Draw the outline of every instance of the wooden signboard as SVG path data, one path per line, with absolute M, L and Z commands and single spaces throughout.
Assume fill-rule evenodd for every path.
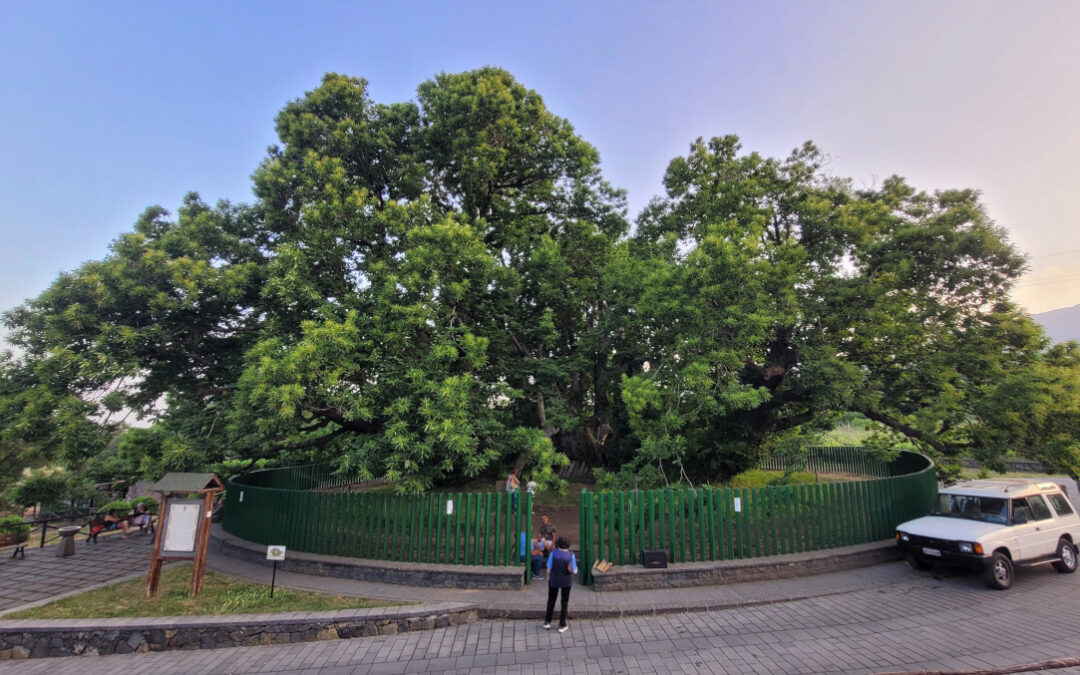
M 150 489 L 164 493 L 160 505 L 147 589 L 148 598 L 156 595 L 164 562 L 170 560 L 193 560 L 193 566 L 190 597 L 195 598 L 200 592 L 206 564 L 206 555 L 214 497 L 225 489 L 220 480 L 212 474 L 169 473 Z M 188 497 L 197 494 L 197 499 Z

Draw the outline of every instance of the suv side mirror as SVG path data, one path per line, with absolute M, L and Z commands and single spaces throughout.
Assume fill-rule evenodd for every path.
M 1026 514 L 1022 512 L 1014 513 L 1013 520 L 1013 524 L 1019 525 L 1020 524 L 1024 524 L 1028 522 L 1028 518 Z

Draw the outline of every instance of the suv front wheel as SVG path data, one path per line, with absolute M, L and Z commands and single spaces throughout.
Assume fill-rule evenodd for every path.
M 1013 565 L 1009 557 L 1000 551 L 993 552 L 990 567 L 985 571 L 984 579 L 987 585 L 992 588 L 1000 590 L 1005 590 L 1011 587 L 1014 577 L 1014 570 Z
M 1070 573 L 1075 572 L 1078 566 L 1077 550 L 1075 546 L 1065 538 L 1059 540 L 1057 551 L 1058 561 L 1052 563 L 1054 569 L 1061 573 Z

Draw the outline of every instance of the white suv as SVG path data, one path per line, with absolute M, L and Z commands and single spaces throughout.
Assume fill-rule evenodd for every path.
M 982 570 L 986 582 L 991 588 L 1006 589 L 1013 585 L 1014 565 L 1052 564 L 1058 572 L 1073 573 L 1078 565 L 1076 542 L 1080 540 L 1080 518 L 1059 486 L 1052 482 L 1037 482 L 1020 479 L 998 479 L 963 482 L 940 490 L 936 507 L 930 515 L 903 523 L 896 528 L 896 540 L 909 563 L 918 569 L 926 570 L 937 562 L 973 567 Z

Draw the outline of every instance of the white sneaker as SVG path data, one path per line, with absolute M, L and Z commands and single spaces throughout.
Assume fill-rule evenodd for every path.
M 543 627 L 545 630 L 549 630 L 551 628 L 551 624 L 549 623 L 545 623 L 544 622 Z
M 558 632 L 561 633 L 562 633 L 568 630 L 568 626 L 563 626 L 558 628 Z

